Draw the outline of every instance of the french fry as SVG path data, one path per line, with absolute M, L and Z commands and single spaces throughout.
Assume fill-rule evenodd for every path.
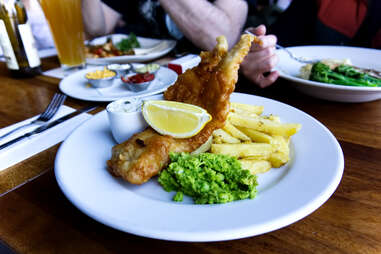
M 261 155 L 259 155 L 253 156 L 245 157 L 242 159 L 253 160 L 269 160 L 269 159 L 271 155 L 272 154 L 265 154 Z
M 241 163 L 241 167 L 250 171 L 251 174 L 255 174 L 264 173 L 270 170 L 271 168 L 271 164 L 269 161 L 265 160 L 260 160 L 244 159 L 240 159 L 239 162 Z
M 192 153 L 191 151 L 192 156 L 193 154 L 198 155 L 196 154 L 204 153 L 210 150 L 212 142 L 213 142 L 213 138 L 211 135 L 208 140 L 203 144 L 195 150 Z
M 253 142 L 264 143 L 272 143 L 272 137 L 269 135 L 263 132 L 257 131 L 257 130 L 244 127 L 240 127 L 238 126 L 235 128 L 237 128 L 245 134 L 250 137 L 250 138 Z
M 280 123 L 281 121 L 280 122 L 280 117 L 272 114 L 271 114 L 267 116 L 263 116 L 263 118 L 273 121 Z
M 281 167 L 282 166 L 289 161 L 289 157 L 288 154 L 281 153 L 279 152 L 274 152 L 276 153 L 272 153 L 269 158 L 269 162 L 271 163 L 272 167 L 277 168 Z
M 244 116 L 234 113 L 229 113 L 229 121 L 234 125 L 248 128 L 252 128 L 273 135 L 287 136 L 291 136 L 297 132 L 301 128 L 301 124 L 285 123 L 279 123 L 266 119 L 258 117 L 250 117 Z
M 270 155 L 269 160 L 270 161 L 272 166 L 276 168 L 280 167 L 289 161 L 289 155 L 290 151 L 289 146 L 289 140 L 282 136 L 274 136 L 273 139 L 274 152 Z
M 289 141 L 290 139 L 291 138 L 278 135 L 274 135 L 273 137 L 272 135 L 272 144 L 279 148 L 277 148 L 277 150 L 282 151 L 289 152 Z
M 230 108 L 230 112 L 240 114 L 240 115 L 253 116 L 253 117 L 258 116 L 258 114 L 248 111 L 237 108 L 236 109 L 232 108 Z
M 225 126 L 224 125 L 223 130 L 227 132 L 233 136 L 234 137 L 243 141 L 251 141 L 250 137 L 249 137 L 242 132 L 231 124 L 229 121 L 226 121 Z
M 264 107 L 262 106 L 260 106 L 245 104 L 235 102 L 231 102 L 230 105 L 231 111 L 244 112 L 249 112 L 252 114 L 261 115 L 264 109 Z
M 243 169 L 247 169 L 253 174 L 265 173 L 273 167 L 281 167 L 290 160 L 290 151 L 289 144 L 291 136 L 300 130 L 301 124 L 285 123 L 281 123 L 280 117 L 272 114 L 264 116 L 260 115 L 263 113 L 263 107 L 243 104 L 239 103 L 231 103 L 230 111 L 225 126 L 221 129 L 214 131 L 213 136 L 213 143 L 211 146 L 211 153 L 222 154 L 237 157 L 241 164 Z
M 216 144 L 223 144 L 224 143 L 221 137 L 219 136 L 213 136 L 213 141 L 212 142 Z
M 217 154 L 221 154 L 233 156 L 240 158 L 254 156 L 269 156 L 274 152 L 274 148 L 272 145 L 263 143 L 253 143 L 249 144 L 212 144 L 211 148 L 211 152 Z
M 228 133 L 221 129 L 218 129 L 214 131 L 213 134 L 212 134 L 215 140 L 214 143 L 223 143 L 236 144 L 240 143 L 240 140 L 232 136 Z

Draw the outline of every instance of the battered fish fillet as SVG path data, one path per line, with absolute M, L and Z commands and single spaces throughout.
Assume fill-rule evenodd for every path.
M 180 75 L 174 85 L 168 88 L 164 95 L 165 99 L 193 104 L 204 108 L 213 116 L 212 120 L 204 127 L 200 133 L 190 138 L 184 139 L 176 139 L 170 136 L 164 136 L 149 128 L 140 133 L 135 134 L 128 140 L 112 148 L 112 157 L 107 163 L 109 171 L 115 176 L 119 176 L 131 183 L 136 184 L 140 184 L 144 183 L 157 174 L 169 163 L 169 152 L 192 152 L 208 140 L 214 130 L 223 127 L 229 111 L 229 99 L 230 95 L 234 90 L 238 77 L 238 72 L 239 66 L 248 52 L 254 37 L 245 33 L 241 38 L 239 42 L 234 46 L 230 52 L 227 52 L 228 46 L 225 37 L 221 36 L 217 38 L 217 44 L 213 51 L 207 52 L 201 52 L 200 56 L 202 60 L 198 66 L 188 70 L 184 74 Z

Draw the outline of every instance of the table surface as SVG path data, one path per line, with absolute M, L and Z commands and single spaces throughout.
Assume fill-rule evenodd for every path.
M 286 80 L 279 80 L 268 89 L 258 89 L 240 77 L 236 91 L 254 94 L 278 100 L 300 109 L 314 117 L 328 127 L 338 140 L 344 152 L 345 162 L 344 175 L 338 188 L 329 200 L 309 216 L 287 227 L 262 235 L 238 240 L 207 243 L 186 243 L 155 240 L 124 233 L 105 226 L 88 217 L 75 208 L 64 196 L 57 185 L 53 171 L 55 155 L 59 144 L 1 172 L 0 173 L 0 242 L 19 253 L 185 253 L 308 253 L 381 253 L 381 100 L 373 102 L 353 104 L 330 102 L 312 98 L 304 95 L 291 88 Z M 5 65 L 0 62 L 0 128 L 7 126 L 33 116 L 43 111 L 54 93 L 58 91 L 59 80 L 43 76 L 27 79 L 14 79 L 9 77 Z M 65 104 L 72 107 L 79 108 L 91 103 L 68 98 Z M 59 66 L 56 58 L 43 59 L 43 70 Z M 11 189 L 25 182 L 20 188 Z

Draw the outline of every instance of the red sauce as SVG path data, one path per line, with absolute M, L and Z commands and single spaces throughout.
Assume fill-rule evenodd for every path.
M 146 82 L 151 81 L 154 79 L 155 75 L 147 72 L 147 73 L 138 74 L 128 77 L 121 77 L 121 80 L 126 83 L 133 83 L 137 84 Z

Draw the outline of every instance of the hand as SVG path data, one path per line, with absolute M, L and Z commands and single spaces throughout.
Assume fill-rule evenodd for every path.
M 275 52 L 275 47 L 277 40 L 276 35 L 266 35 L 266 28 L 263 24 L 255 28 L 249 28 L 248 30 L 257 36 L 262 41 L 262 45 L 253 44 L 248 54 L 245 58 L 241 66 L 242 73 L 250 80 L 262 88 L 266 87 L 270 85 L 276 81 L 280 74 L 276 71 L 270 71 L 275 67 L 279 60 Z M 266 75 L 263 73 L 270 73 Z

